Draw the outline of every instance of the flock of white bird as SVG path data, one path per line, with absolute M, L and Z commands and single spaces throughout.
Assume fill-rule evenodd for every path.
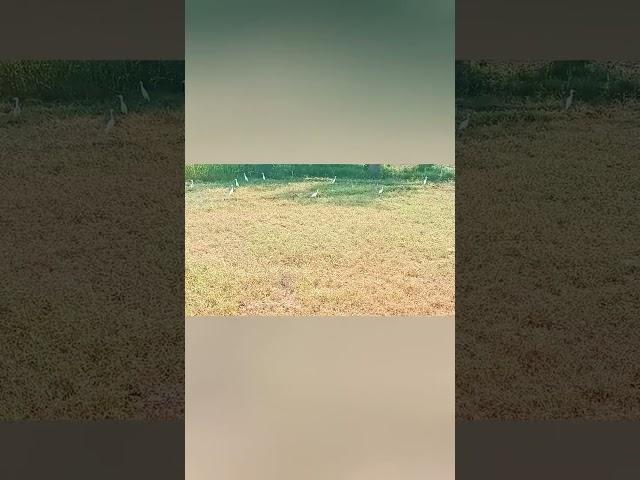
M 238 178 L 234 178 L 232 184 L 227 192 L 227 196 L 231 197 L 234 193 L 240 186 L 240 181 L 239 183 Z M 193 189 L 196 185 L 192 179 L 185 183 L 185 188 L 189 190 Z M 320 193 L 320 189 L 317 189 L 309 195 L 309 198 L 317 198 Z M 376 188 L 378 195 L 382 195 L 384 191 L 385 186 L 383 185 L 378 188 L 376 185 Z M 337 180 L 337 176 L 335 176 L 327 183 L 331 184 L 335 184 Z M 422 186 L 426 186 L 428 181 L 428 176 L 425 176 L 422 182 Z M 244 171 L 243 176 L 246 183 L 249 183 L 250 181 L 246 173 Z M 264 172 L 260 172 L 263 183 L 267 180 Z
M 464 120 L 459 123 L 457 129 L 458 133 L 461 133 L 468 128 L 472 112 L 469 112 Z M 565 100 L 564 107 L 565 112 L 569 110 L 572 107 L 574 99 L 575 90 L 571 89 L 568 96 Z
M 22 112 L 19 97 L 13 97 L 13 105 L 10 114 L 13 116 L 19 116 Z M 109 116 L 105 126 L 105 131 L 108 132 L 114 128 L 116 121 L 114 113 L 114 109 L 110 109 Z M 115 97 L 119 99 L 119 109 L 121 114 L 126 115 L 129 111 L 124 99 L 123 95 L 119 94 Z M 149 93 L 145 87 L 143 81 L 139 81 L 139 87 L 142 98 L 147 102 L 151 101 Z
M 459 123 L 457 130 L 460 133 L 467 129 L 470 123 L 472 112 L 469 112 L 464 120 Z M 20 101 L 18 97 L 13 98 L 14 103 L 10 115 L 17 116 L 21 114 L 21 110 Z M 106 124 L 105 129 L 107 132 L 113 129 L 115 125 L 114 109 L 110 109 L 110 116 Z M 128 114 L 128 108 L 124 100 L 124 96 L 120 94 L 116 96 L 119 100 L 120 106 L 120 113 L 124 115 Z M 571 89 L 569 94 L 565 101 L 565 111 L 569 110 L 573 104 L 575 90 Z M 142 97 L 146 102 L 150 102 L 150 96 L 142 81 L 139 81 L 139 86 Z M 245 173 L 244 177 L 247 182 L 249 181 Z M 331 183 L 335 183 L 336 179 L 335 176 Z M 230 190 L 229 195 L 234 193 Z M 263 179 L 264 181 L 264 173 L 262 173 Z M 379 192 L 381 195 L 383 188 Z M 236 187 L 238 182 L 236 178 Z
M 229 197 L 232 196 L 236 189 L 240 186 L 239 182 L 237 178 L 235 178 L 234 181 L 235 184 L 232 184 L 227 194 Z M 244 179 L 248 184 L 249 180 L 249 179 L 247 175 L 243 172 Z M 266 177 L 264 173 L 265 172 L 261 172 L 263 182 L 266 181 Z M 194 183 L 192 179 L 190 182 L 190 188 L 194 188 Z
M 124 96 L 118 93 L 117 97 L 119 100 L 120 113 L 123 115 L 127 115 L 129 111 L 127 106 L 124 100 Z M 115 122 L 114 109 L 110 109 L 110 116 L 105 127 L 105 131 L 108 132 L 112 130 L 115 126 Z M 142 81 L 139 81 L 140 92 L 144 100 L 149 103 L 151 101 L 150 96 Z

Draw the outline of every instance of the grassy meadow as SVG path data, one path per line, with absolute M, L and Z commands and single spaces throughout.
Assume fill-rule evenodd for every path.
M 457 290 L 460 305 L 456 318 L 456 417 L 467 420 L 565 419 L 616 420 L 637 418 L 640 410 L 637 392 L 638 373 L 631 356 L 640 341 L 634 307 L 638 301 L 637 279 L 640 259 L 636 233 L 640 228 L 640 218 L 632 213 L 640 190 L 640 135 L 640 100 L 634 87 L 607 96 L 607 80 L 622 74 L 619 66 L 588 64 L 583 69 L 596 71 L 594 76 L 574 74 L 568 85 L 576 90 L 574 104 L 566 111 L 561 89 L 542 95 L 518 94 L 518 88 L 541 88 L 539 83 L 529 85 L 527 77 L 513 72 L 513 65 L 486 64 L 475 69 L 488 75 L 479 77 L 489 85 L 495 70 L 514 90 L 459 91 L 458 120 L 473 112 L 469 126 L 456 137 L 456 159 L 459 208 Z M 537 77 L 552 68 L 546 63 L 519 66 Z M 634 86 L 640 76 L 630 65 L 623 77 Z M 594 89 L 586 92 L 575 83 L 577 78 Z M 568 70 L 576 65 L 570 63 L 560 66 Z
M 186 315 L 191 316 L 218 315 L 437 315 L 454 313 L 454 188 L 452 168 L 428 165 L 400 168 L 383 166 L 374 180 L 366 167 L 345 165 L 205 166 L 186 166 Z M 236 177 L 240 185 L 229 194 Z M 270 171 L 263 181 L 262 171 Z
M 134 77 L 132 89 L 123 91 L 130 112 L 126 115 L 117 114 L 114 129 L 104 131 L 109 107 L 118 111 L 119 102 L 111 90 L 99 82 L 91 85 L 91 74 L 84 77 L 90 97 L 75 89 L 72 96 L 50 97 L 49 90 L 64 92 L 72 87 L 64 82 L 39 89 L 41 73 L 64 71 L 66 62 L 34 63 L 31 67 L 39 73 L 30 75 L 28 62 L 19 63 L 25 70 L 18 76 L 15 63 L 0 63 L 0 83 L 3 94 L 21 97 L 21 114 L 11 115 L 11 102 L 0 108 L 0 163 L 2 167 L 2 235 L 7 248 L 0 251 L 0 276 L 4 281 L 0 294 L 0 337 L 4 343 L 0 360 L 0 418 L 13 420 L 82 419 L 166 419 L 182 417 L 184 410 L 183 313 L 176 287 L 182 280 L 180 216 L 182 212 L 182 170 L 184 163 L 184 94 L 156 90 L 149 79 L 150 103 L 143 100 Z M 102 62 L 88 62 L 86 70 L 110 71 Z
M 168 141 L 176 144 L 184 144 L 184 63 L 172 61 L 161 62 L 151 61 L 12 61 L 0 63 L 0 142 L 6 150 L 20 156 L 30 149 L 36 152 L 52 144 L 69 150 L 68 157 L 52 154 L 49 162 L 44 162 L 43 168 L 49 168 L 54 161 L 72 161 L 77 156 L 75 150 L 88 149 L 84 154 L 90 159 L 102 145 L 109 149 L 125 143 L 141 145 L 150 141 L 157 129 L 167 128 L 180 134 L 168 136 Z M 111 108 L 114 112 L 114 127 L 106 132 Z M 150 95 L 150 101 L 144 100 L 140 88 L 140 80 Z M 128 113 L 122 112 L 118 95 L 122 95 Z M 13 113 L 17 97 L 20 109 L 19 115 Z M 71 165 L 67 164 L 64 169 L 70 169 Z

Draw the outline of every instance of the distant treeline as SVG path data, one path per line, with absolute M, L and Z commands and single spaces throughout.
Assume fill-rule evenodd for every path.
M 456 97 L 467 97 L 490 96 L 503 98 L 544 99 L 566 96 L 572 88 L 582 101 L 621 101 L 640 98 L 640 63 L 635 64 L 616 62 L 564 61 L 522 63 L 518 62 L 460 61 L 456 63 Z
M 95 99 L 102 99 L 117 94 L 126 94 L 139 90 L 139 81 L 143 81 L 146 87 L 157 92 L 176 93 L 182 92 L 185 77 L 183 61 L 13 61 L 0 63 L 0 98 L 14 97 L 39 99 L 44 101 L 73 100 L 83 101 Z
M 244 174 L 255 179 L 262 179 L 262 173 L 271 180 L 299 180 L 305 178 L 330 178 L 334 177 L 365 180 L 385 179 L 390 180 L 422 180 L 426 174 L 431 181 L 449 181 L 454 179 L 455 171 L 453 167 L 428 164 L 406 166 L 384 165 L 349 164 L 248 164 L 244 165 L 218 164 L 203 164 L 199 165 L 186 165 L 185 170 L 185 179 L 203 182 L 227 182 L 237 178 L 244 181 Z

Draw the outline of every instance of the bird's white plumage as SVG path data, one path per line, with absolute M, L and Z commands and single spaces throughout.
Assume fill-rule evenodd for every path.
M 263 181 L 266 180 L 265 174 L 262 172 L 262 177 Z
M 471 114 L 469 113 L 465 119 L 458 125 L 458 130 L 459 132 L 463 132 L 469 125 L 470 121 L 470 118 Z
M 141 80 L 139 83 L 141 93 L 145 101 L 150 102 L 150 97 L 148 92 L 144 86 L 143 82 Z
M 17 116 L 21 114 L 21 109 L 20 102 L 18 97 L 14 97 L 13 100 L 14 100 L 14 104 L 12 108 L 11 113 L 13 116 Z
M 249 181 L 247 176 L 246 173 L 243 173 L 245 181 L 247 182 Z
M 125 102 L 124 101 L 123 95 L 118 95 L 118 96 L 120 103 L 120 112 L 125 115 L 128 114 L 128 108 Z
M 233 179 L 235 180 L 235 186 L 238 187 L 239 185 L 237 178 Z
M 330 183 L 333 184 L 336 182 L 337 176 L 334 176 L 334 177 L 331 181 Z
M 110 117 L 106 125 L 105 130 L 108 132 L 112 130 L 115 124 L 115 119 L 113 109 L 110 109 Z
M 566 98 L 565 103 L 565 111 L 566 111 L 572 106 L 574 97 L 575 90 L 571 89 L 570 92 L 569 96 Z
M 382 194 L 384 189 L 384 186 L 383 186 L 378 190 L 378 194 Z
M 317 190 L 311 194 L 310 197 L 312 198 L 316 198 L 318 195 L 319 191 Z

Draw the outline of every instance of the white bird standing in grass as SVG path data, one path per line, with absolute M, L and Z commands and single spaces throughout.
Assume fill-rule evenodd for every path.
M 458 132 L 461 133 L 469 126 L 471 113 L 469 113 L 465 119 L 458 125 Z
M 141 93 L 145 101 L 150 102 L 150 97 L 147 91 L 144 86 L 142 81 L 140 81 L 139 84 Z
M 111 131 L 113 128 L 115 124 L 115 120 L 114 113 L 113 109 L 110 109 L 110 117 L 106 125 L 105 130 L 107 132 Z
M 262 173 L 262 178 L 264 182 L 266 179 L 264 172 L 260 172 Z
M 319 190 L 317 190 L 311 194 L 310 197 L 311 198 L 316 198 L 318 196 Z
M 18 97 L 14 97 L 13 99 L 14 101 L 14 105 L 11 112 L 12 115 L 17 116 L 21 114 L 21 109 L 19 99 Z
M 426 175 L 423 181 L 423 186 L 427 184 L 427 180 L 428 178 Z
M 233 179 L 235 180 L 235 186 L 238 187 L 239 187 L 239 184 L 237 178 Z
M 128 114 L 128 110 L 127 106 L 124 101 L 123 94 L 122 96 L 121 94 L 116 96 L 119 98 L 120 104 L 120 110 L 122 114 Z
M 384 185 L 378 190 L 378 194 L 382 194 L 384 189 Z
M 333 184 L 336 182 L 337 176 L 334 176 L 334 177 L 331 181 L 330 183 Z
M 566 98 L 565 103 L 565 111 L 566 111 L 572 106 L 573 102 L 573 101 L 575 90 L 573 89 L 570 90 L 570 95 Z
M 233 195 L 234 191 L 235 190 L 233 186 L 231 186 L 228 192 L 228 196 L 231 197 Z
M 244 178 L 247 183 L 249 181 L 247 176 L 246 173 L 243 172 Z

